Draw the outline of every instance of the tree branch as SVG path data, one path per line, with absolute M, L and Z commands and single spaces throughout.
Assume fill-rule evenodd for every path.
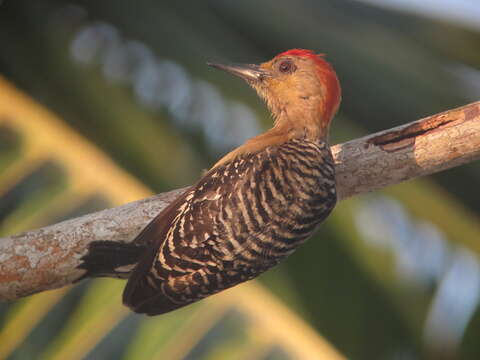
M 463 164 L 480 158 L 480 101 L 471 104 L 391 129 L 334 146 L 332 150 L 336 164 L 337 183 L 340 199 L 375 190 L 413 178 L 430 174 Z M 44 228 L 0 239 L 0 300 L 14 300 L 34 293 L 67 285 L 81 277 L 85 271 L 77 268 L 92 241 L 105 240 L 130 242 L 149 221 L 180 194 L 185 189 L 178 189 L 118 207 L 97 212 L 49 226 Z

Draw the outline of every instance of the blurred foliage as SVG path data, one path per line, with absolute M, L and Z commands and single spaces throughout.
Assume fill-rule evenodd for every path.
M 339 74 L 343 89 L 343 103 L 332 130 L 333 143 L 410 121 L 479 99 L 480 32 L 461 25 L 379 8 L 357 1 L 321 0 L 214 1 L 179 3 L 149 0 L 55 1 L 30 2 L 17 0 L 0 5 L 0 72 L 101 148 L 124 169 L 158 192 L 190 184 L 225 151 L 243 141 L 255 127 L 237 128 L 242 119 L 235 120 L 234 111 L 257 118 L 259 127 L 267 128 L 271 121 L 262 103 L 246 85 L 204 65 L 206 61 L 260 62 L 290 47 L 307 48 L 325 52 Z M 474 338 L 480 327 L 478 311 L 454 296 L 476 300 L 474 271 L 463 274 L 451 290 L 443 291 L 462 250 L 478 259 L 480 193 L 475 189 L 480 177 L 478 164 L 474 163 L 388 189 L 377 197 L 359 197 L 342 203 L 318 234 L 285 263 L 261 277 L 263 283 L 351 359 L 479 358 L 480 347 Z M 40 204 L 66 187 L 55 166 L 45 163 L 31 184 L 26 182 L 14 192 L 0 195 L 0 231 L 2 235 L 106 206 L 108 202 L 99 192 L 68 210 L 60 206 L 54 217 L 39 217 L 34 221 L 20 221 L 35 213 L 34 204 L 24 204 L 26 198 Z M 102 358 L 134 357 L 143 350 L 150 359 L 158 354 L 152 339 L 146 338 L 149 331 L 162 333 L 181 326 L 172 315 L 158 326 L 143 321 L 134 340 L 131 329 L 137 321 L 115 327 L 96 349 Z M 0 128 L 0 169 L 6 169 L 20 154 L 22 137 L 9 129 Z M 11 358 L 28 358 L 28 349 L 51 351 L 55 330 L 32 333 Z M 118 61 L 132 41 L 141 49 L 142 59 L 178 75 L 171 82 L 164 71 L 157 82 L 147 66 Z M 44 318 L 54 325 L 81 312 L 81 305 L 67 295 L 55 308 L 59 315 Z M 164 88 L 170 89 L 181 82 L 188 95 L 180 105 L 145 97 L 144 86 L 162 99 Z M 243 334 L 228 347 L 218 346 L 215 358 L 234 358 L 229 351 L 250 334 Z M 79 58 L 75 51 L 82 34 L 94 36 L 84 41 L 81 54 L 92 53 L 91 57 Z M 391 245 L 374 243 L 368 225 Z M 275 353 L 262 353 L 257 358 L 283 358 L 282 349 Z M 223 329 L 211 332 L 211 342 L 226 342 L 220 339 Z M 433 227 L 440 235 L 422 234 L 423 224 Z M 436 305 L 443 298 L 448 303 L 438 318 Z M 74 341 L 64 346 L 78 347 Z M 127 339 L 119 345 L 118 338 Z
M 261 359 L 281 351 L 283 358 L 312 358 L 321 353 L 323 359 L 333 360 L 341 358 L 333 348 L 312 329 L 259 286 L 252 283 L 211 298 L 201 303 L 167 315 L 150 319 L 134 314 L 121 304 L 121 291 L 125 282 L 111 279 L 100 279 L 73 287 L 44 292 L 0 307 L 0 313 L 3 317 L 0 330 L 0 358 L 27 359 L 38 357 L 42 359 L 124 358 L 145 359 L 161 357 L 171 359 L 194 358 L 213 358 L 230 353 L 238 353 Z M 0 235 L 60 221 L 64 216 L 72 216 L 151 195 L 146 188 L 118 168 L 103 154 L 66 126 L 60 120 L 19 92 L 0 77 L 0 137 L 7 139 L 0 154 L 1 158 L 13 158 L 0 175 L 0 196 L 3 205 L 0 220 Z M 289 332 L 292 328 L 297 329 L 295 335 Z

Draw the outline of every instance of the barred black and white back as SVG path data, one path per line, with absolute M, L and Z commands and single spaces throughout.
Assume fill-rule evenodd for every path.
M 136 242 L 141 242 L 142 238 L 150 239 L 149 247 L 130 277 L 123 296 L 124 303 L 136 312 L 152 315 L 164 313 L 189 304 L 225 289 L 255 277 L 273 266 L 290 254 L 311 235 L 317 225 L 328 216 L 336 202 L 334 165 L 328 144 L 321 142 L 315 142 L 302 138 L 290 140 L 282 144 L 270 146 L 252 154 L 244 154 L 211 170 L 195 185 L 190 188 L 172 204 L 158 215 L 137 238 Z

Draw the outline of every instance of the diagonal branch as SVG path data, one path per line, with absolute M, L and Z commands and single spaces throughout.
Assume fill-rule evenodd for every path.
M 434 173 L 472 161 L 480 158 L 480 101 L 471 104 L 391 129 L 331 147 L 336 164 L 338 190 L 341 199 L 378 189 L 417 177 Z M 84 270 L 78 269 L 82 257 L 86 252 L 90 242 L 100 240 L 106 240 L 130 242 L 149 221 L 181 193 L 182 188 L 118 207 L 104 210 L 66 221 L 40 229 L 0 239 L 0 300 L 14 300 L 34 293 L 67 285 L 84 275 Z

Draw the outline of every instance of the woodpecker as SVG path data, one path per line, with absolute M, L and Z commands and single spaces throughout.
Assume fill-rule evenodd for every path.
M 90 275 L 102 275 L 98 265 L 100 258 L 116 259 L 114 267 L 129 263 L 128 258 L 138 257 L 139 261 L 130 275 L 123 294 L 123 302 L 135 312 L 156 315 L 174 310 L 256 277 L 288 256 L 313 233 L 316 227 L 330 214 L 336 203 L 335 169 L 328 142 L 329 126 L 341 102 L 341 89 L 335 71 L 322 55 L 303 49 L 293 49 L 279 54 L 269 61 L 258 65 L 228 65 L 209 63 L 212 67 L 223 70 L 244 79 L 266 103 L 274 118 L 274 126 L 266 132 L 251 139 L 219 160 L 200 180 L 155 217 L 135 239 L 123 258 L 112 243 L 98 242 L 84 258 L 83 269 L 92 270 L 97 266 L 97 274 L 91 271 Z M 146 248 L 134 246 L 142 243 Z

